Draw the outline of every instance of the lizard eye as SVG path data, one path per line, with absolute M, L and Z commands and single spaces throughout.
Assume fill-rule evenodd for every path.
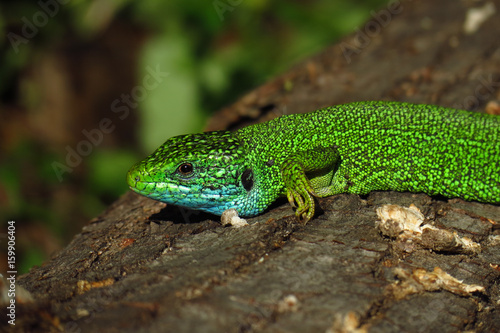
M 193 173 L 193 165 L 190 163 L 184 163 L 180 165 L 177 170 L 179 173 L 185 176 L 187 176 Z

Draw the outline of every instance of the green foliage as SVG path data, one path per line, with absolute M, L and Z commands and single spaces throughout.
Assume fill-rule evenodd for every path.
M 78 0 L 59 6 L 55 15 L 39 31 L 34 42 L 20 44 L 17 53 L 4 40 L 2 58 L 4 64 L 0 70 L 0 94 L 4 93 L 10 80 L 17 71 L 28 63 L 34 49 L 44 40 L 54 44 L 70 31 L 85 40 L 102 33 L 113 20 L 127 21 L 150 30 L 151 35 L 144 48 L 139 75 L 144 75 L 145 67 L 160 64 L 162 69 L 171 73 L 171 77 L 149 94 L 148 98 L 141 103 L 141 136 L 145 150 L 149 151 L 171 136 L 200 130 L 210 113 L 234 101 L 247 91 L 288 68 L 293 64 L 331 44 L 341 36 L 351 31 L 369 17 L 371 9 L 384 5 L 387 0 L 329 1 L 243 0 L 180 1 L 148 0 L 137 1 L 127 0 L 105 1 Z M 0 27 L 15 26 L 12 22 L 24 17 L 33 22 L 34 15 L 41 10 L 40 4 L 27 1 L 19 1 L 5 5 L 0 16 Z M 21 29 L 21 23 L 17 21 L 17 29 Z
M 202 123 L 210 113 L 234 101 L 245 92 L 288 68 L 293 64 L 331 44 L 341 36 L 351 31 L 369 17 L 370 10 L 385 3 L 381 0 L 348 2 L 319 0 L 310 2 L 257 0 L 241 1 L 216 0 L 207 2 L 146 0 L 139 2 L 129 2 L 126 11 L 135 21 L 151 29 L 154 35 L 145 46 L 141 68 L 158 64 L 172 75 L 142 103 L 142 118 L 141 137 L 146 151 L 152 150 L 171 136 L 202 130 Z
M 88 159 L 89 176 L 86 185 L 89 192 L 98 193 L 102 196 L 108 197 L 111 201 L 116 198 L 125 193 L 128 188 L 125 180 L 125 176 L 130 166 L 137 162 L 137 155 L 129 151 L 121 150 L 99 149 L 89 156 Z M 95 214 L 99 214 L 98 210 Z

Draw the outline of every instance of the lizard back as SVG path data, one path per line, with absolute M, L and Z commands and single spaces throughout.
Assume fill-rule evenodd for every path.
M 265 123 L 249 126 L 235 132 L 257 163 L 264 164 L 271 160 L 278 166 L 291 154 L 321 146 L 339 150 L 340 162 L 332 180 L 339 192 L 365 194 L 374 190 L 386 190 L 424 192 L 430 195 L 440 194 L 449 197 L 460 197 L 467 200 L 496 203 L 500 202 L 500 117 L 496 116 L 429 105 L 394 102 L 359 102 L 330 107 L 304 114 L 285 115 Z

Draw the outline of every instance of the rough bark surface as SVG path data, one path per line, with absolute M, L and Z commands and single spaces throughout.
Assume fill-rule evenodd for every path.
M 500 332 L 500 231 L 500 207 L 407 193 L 375 192 L 363 198 L 353 195 L 341 195 L 317 200 L 322 211 L 305 226 L 297 224 L 291 207 L 281 200 L 266 213 L 248 220 L 249 226 L 238 228 L 221 226 L 217 217 L 167 206 L 129 192 L 85 227 L 64 250 L 42 266 L 33 269 L 17 282 L 34 296 L 34 301 L 18 304 L 16 327 L 4 327 L 20 332 L 412 332 Z M 401 1 L 398 7 L 384 8 L 357 32 L 245 96 L 213 117 L 209 129 L 235 128 L 283 114 L 305 112 L 324 106 L 362 100 L 397 100 L 483 110 L 488 101 L 500 98 L 500 0 L 486 2 L 446 0 L 438 1 Z M 418 207 L 432 224 L 470 238 L 481 245 L 481 252 L 470 254 L 449 250 L 431 251 L 432 244 L 408 242 L 382 236 L 376 227 L 376 208 L 385 203 Z M 417 268 L 433 271 L 436 267 L 469 285 L 480 285 L 486 290 L 467 294 L 445 290 L 435 281 L 428 282 L 436 289 L 425 287 L 422 281 L 411 283 Z M 478 26 L 476 31 L 465 33 L 464 26 L 467 15 L 474 8 L 487 8 L 490 2 L 497 12 Z

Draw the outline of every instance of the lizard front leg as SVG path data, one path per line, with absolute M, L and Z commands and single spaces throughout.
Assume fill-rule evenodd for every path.
M 335 147 L 316 147 L 316 148 L 295 153 L 287 158 L 281 166 L 281 174 L 283 179 L 288 200 L 292 206 L 297 208 L 295 213 L 298 218 L 305 224 L 314 216 L 315 208 L 313 196 L 320 197 L 321 194 L 316 193 L 315 189 L 320 189 L 328 185 L 331 180 L 340 157 L 338 151 Z M 306 173 L 315 174 L 313 184 L 306 174 Z

